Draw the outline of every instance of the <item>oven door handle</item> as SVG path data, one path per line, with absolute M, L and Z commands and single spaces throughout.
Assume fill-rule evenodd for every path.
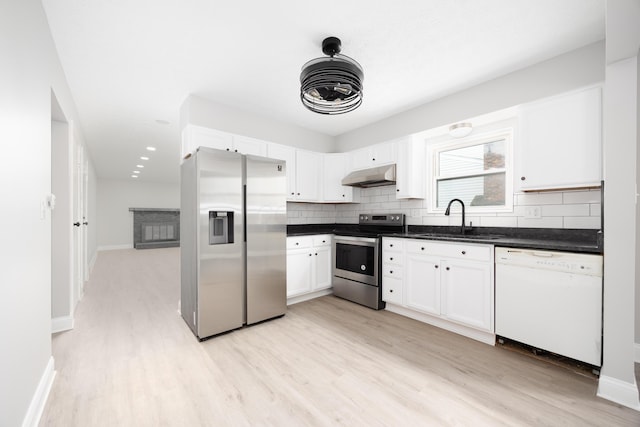
M 334 242 L 338 243 L 355 244 L 361 244 L 366 243 L 372 245 L 376 245 L 378 240 L 377 238 L 360 237 L 344 236 L 334 236 Z

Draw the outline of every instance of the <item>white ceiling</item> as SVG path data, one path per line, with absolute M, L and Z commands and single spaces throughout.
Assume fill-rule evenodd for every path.
M 362 0 L 326 0 L 322 2 L 295 0 L 246 1 L 190 0 L 42 0 L 61 61 L 78 110 L 86 142 L 100 178 L 128 179 L 148 144 L 158 148 L 141 172 L 139 180 L 177 183 L 179 156 L 179 108 L 187 95 L 192 94 L 333 136 L 361 127 L 448 94 L 605 38 L 605 0 L 422 0 L 402 1 Z M 342 39 L 343 53 L 357 60 L 364 67 L 364 102 L 358 110 L 339 116 L 323 116 L 306 111 L 299 100 L 299 72 L 305 61 L 321 56 L 321 41 L 329 35 Z

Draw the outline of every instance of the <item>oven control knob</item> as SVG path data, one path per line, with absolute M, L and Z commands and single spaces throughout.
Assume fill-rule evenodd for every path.
M 366 269 L 366 265 L 362 264 L 364 265 L 360 265 L 362 266 L 360 267 L 362 271 L 365 271 Z

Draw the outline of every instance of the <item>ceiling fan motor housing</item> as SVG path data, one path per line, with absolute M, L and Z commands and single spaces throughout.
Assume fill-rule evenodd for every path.
M 341 41 L 335 37 L 328 37 L 323 41 L 322 46 L 323 52 L 330 57 L 317 58 L 308 62 L 304 65 L 300 76 L 301 88 L 301 99 L 304 106 L 310 110 L 318 113 L 332 115 L 345 113 L 356 109 L 362 102 L 362 83 L 364 76 L 362 68 L 356 61 L 343 55 L 338 55 L 341 50 Z

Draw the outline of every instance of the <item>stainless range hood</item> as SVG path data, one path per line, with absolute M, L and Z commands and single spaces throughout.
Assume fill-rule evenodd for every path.
M 346 176 L 342 181 L 342 185 L 358 187 L 372 187 L 390 185 L 394 185 L 396 182 L 396 165 L 392 164 L 368 169 L 355 171 Z

